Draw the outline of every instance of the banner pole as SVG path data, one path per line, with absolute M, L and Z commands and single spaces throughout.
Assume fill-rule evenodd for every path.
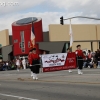
M 70 47 L 70 51 L 72 52 L 72 47 Z

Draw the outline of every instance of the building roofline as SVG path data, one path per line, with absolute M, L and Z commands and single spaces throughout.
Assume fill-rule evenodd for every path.
M 100 40 L 75 40 L 77 41 L 73 41 L 76 42 L 100 42 Z M 43 43 L 56 42 L 71 42 L 69 41 L 49 41 L 47 42 L 35 42 L 38 43 Z

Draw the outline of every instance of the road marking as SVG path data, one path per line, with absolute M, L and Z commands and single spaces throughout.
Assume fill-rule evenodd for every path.
M 25 97 L 17 96 L 5 94 L 0 93 L 1 96 L 11 97 L 20 99 L 31 100 L 39 100 L 37 99 L 27 98 Z

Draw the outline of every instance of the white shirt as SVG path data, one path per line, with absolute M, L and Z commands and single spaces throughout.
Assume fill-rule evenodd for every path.
M 20 60 L 18 59 L 16 59 L 16 65 L 20 65 Z
M 27 64 L 26 63 L 25 59 L 23 59 L 22 62 L 23 65 Z
M 8 66 L 8 63 L 5 64 Z

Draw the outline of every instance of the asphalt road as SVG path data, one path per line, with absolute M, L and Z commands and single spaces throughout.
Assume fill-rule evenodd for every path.
M 37 81 L 32 80 L 32 79 L 30 76 L 30 71 L 28 70 L 21 70 L 20 72 L 14 71 L 10 71 L 0 72 L 0 100 L 100 100 L 100 69 L 85 69 L 83 75 L 77 75 L 77 71 L 75 70 L 74 69 L 73 73 L 68 73 L 68 71 L 63 71 L 47 73 L 40 73 L 39 78 L 41 78 Z

